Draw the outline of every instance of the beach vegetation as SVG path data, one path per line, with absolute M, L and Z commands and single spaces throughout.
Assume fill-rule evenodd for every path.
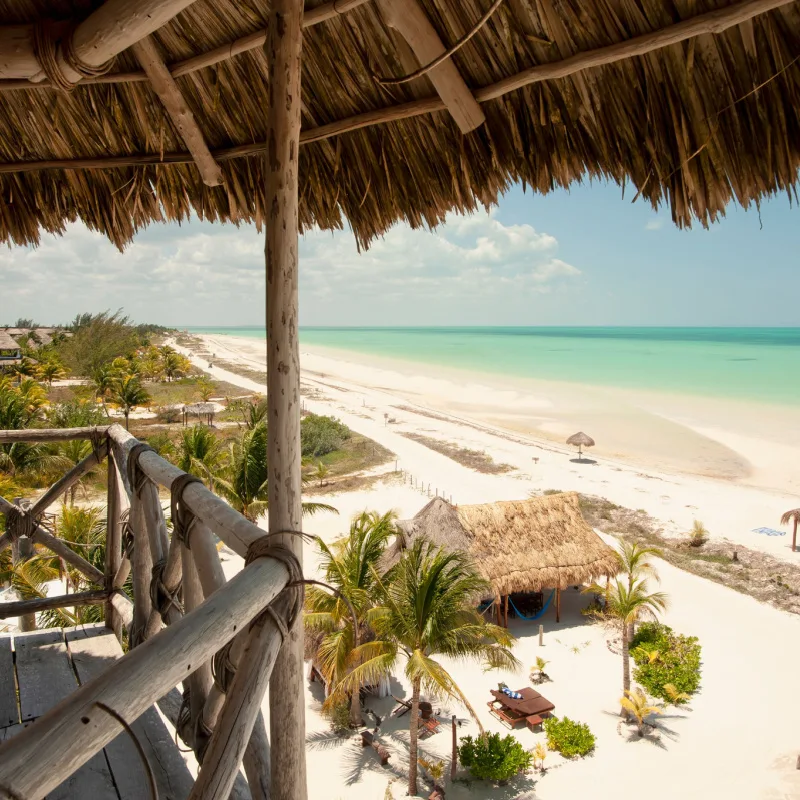
M 210 490 L 214 491 L 214 479 L 223 467 L 225 460 L 225 449 L 219 437 L 208 427 L 201 425 L 196 425 L 191 427 L 182 429 L 178 449 L 177 466 L 185 472 L 201 478 Z
M 532 754 L 534 768 L 536 768 L 536 762 L 539 761 L 539 769 L 543 774 L 545 770 L 544 763 L 548 753 L 547 747 L 541 742 L 537 742 L 531 751 L 531 756 Z
M 367 614 L 367 620 L 375 635 L 375 640 L 359 646 L 355 652 L 359 662 L 343 680 L 347 690 L 374 683 L 389 674 L 402 659 L 405 663 L 405 674 L 411 685 L 409 776 L 408 793 L 413 796 L 417 793 L 418 730 L 421 694 L 455 699 L 463 704 L 483 732 L 482 726 L 470 702 L 437 656 L 482 661 L 487 669 L 519 669 L 519 663 L 510 650 L 515 638 L 505 629 L 487 622 L 474 608 L 474 598 L 486 595 L 490 585 L 479 573 L 470 558 L 464 552 L 447 552 L 419 538 L 402 555 L 387 577 L 377 582 L 377 605 Z
M 537 657 L 534 665 L 531 666 L 530 680 L 534 683 L 541 683 L 550 679 L 545 670 L 546 667 L 550 662 L 541 657 Z
M 652 616 L 667 609 L 668 601 L 667 595 L 662 592 L 652 592 L 648 590 L 646 579 L 638 578 L 631 581 L 617 577 L 604 586 L 594 583 L 583 591 L 604 596 L 606 601 L 605 613 L 606 617 L 616 622 L 621 637 L 623 670 L 623 692 L 631 690 L 630 667 L 630 628 L 644 615 Z
M 44 382 L 48 384 L 48 386 L 52 386 L 53 381 L 66 377 L 66 371 L 61 363 L 56 358 L 52 358 L 39 364 L 37 371 L 37 377 Z
M 380 563 L 387 543 L 396 533 L 396 516 L 392 511 L 381 515 L 374 511 L 365 511 L 352 519 L 347 537 L 330 547 L 319 539 L 317 545 L 321 555 L 320 565 L 326 583 L 333 588 L 334 592 L 315 586 L 309 587 L 306 594 L 305 617 L 306 629 L 312 634 L 322 634 L 316 649 L 316 664 L 325 678 L 331 691 L 325 705 L 349 703 L 351 726 L 362 725 L 362 719 L 359 694 L 362 685 L 356 682 L 345 687 L 343 680 L 364 655 L 363 648 L 356 652 L 357 645 L 374 637 L 367 626 L 367 614 L 372 609 L 380 578 Z
M 677 634 L 669 627 L 657 622 L 642 623 L 632 642 L 630 650 L 635 664 L 634 679 L 651 695 L 665 702 L 677 705 L 685 704 L 700 687 L 701 675 L 701 647 L 696 637 Z M 650 656 L 655 650 L 659 656 L 654 659 Z
M 461 738 L 458 750 L 459 760 L 470 772 L 477 779 L 497 782 L 503 784 L 518 774 L 531 768 L 534 758 L 533 754 L 525 750 L 521 743 L 511 734 L 503 736 L 497 733 L 488 733 L 476 737 L 468 736 Z
M 351 435 L 350 429 L 343 423 L 332 417 L 313 414 L 307 414 L 301 421 L 301 451 L 303 456 L 317 458 L 340 449 L 343 444 Z
M 91 400 L 81 399 L 76 399 L 65 402 L 51 404 L 45 413 L 47 427 L 58 428 L 90 427 L 104 424 L 106 419 L 105 415 L 101 407 Z
M 709 533 L 703 523 L 698 520 L 694 520 L 692 529 L 688 533 L 689 541 L 689 545 L 693 547 L 700 547 L 708 541 L 709 537 Z
M 268 481 L 267 426 L 262 423 L 253 428 L 242 430 L 239 436 L 230 443 L 224 468 L 220 469 L 214 476 L 215 491 L 223 496 L 238 511 L 254 523 L 267 511 L 268 495 Z M 311 515 L 324 511 L 339 513 L 332 506 L 320 503 L 304 502 L 302 506 L 303 515 Z
M 350 707 L 349 703 L 340 701 L 329 705 L 323 708 L 323 714 L 327 717 L 330 722 L 332 731 L 338 735 L 343 735 L 349 731 L 351 726 L 350 721 Z
M 635 689 L 625 692 L 620 699 L 620 704 L 622 708 L 627 714 L 629 719 L 635 720 L 637 727 L 637 732 L 640 737 L 644 735 L 644 727 L 649 717 L 663 713 L 663 707 L 652 702 L 642 690 L 641 688 L 637 687 Z
M 543 725 L 546 734 L 548 748 L 557 751 L 566 758 L 583 757 L 595 749 L 595 737 L 587 724 L 574 721 L 568 717 L 561 717 L 551 716 L 544 720 Z
M 150 395 L 142 384 L 138 376 L 133 374 L 126 374 L 115 379 L 111 385 L 110 396 L 112 403 L 122 409 L 125 420 L 125 428 L 129 429 L 129 418 L 131 411 L 138 407 L 148 405 L 151 399 Z

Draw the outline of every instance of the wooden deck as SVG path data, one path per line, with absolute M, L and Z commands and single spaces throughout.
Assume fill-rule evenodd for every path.
M 0 759 L 2 759 L 2 743 L 36 720 L 77 688 L 99 675 L 123 653 L 114 633 L 102 624 L 66 629 L 48 629 L 27 633 L 0 636 Z M 48 796 L 49 800 L 65 800 L 69 798 L 90 798 L 94 800 L 138 800 L 150 797 L 146 772 L 135 745 L 124 731 Z M 194 780 L 168 729 L 156 708 L 151 707 L 133 723 L 132 728 L 143 747 L 156 778 L 160 798 L 178 800 L 189 796 Z

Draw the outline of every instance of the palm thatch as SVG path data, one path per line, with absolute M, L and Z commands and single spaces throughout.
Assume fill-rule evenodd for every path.
M 572 446 L 587 447 L 591 447 L 595 445 L 595 441 L 589 436 L 583 432 L 579 432 L 567 438 L 566 443 Z
M 787 525 L 793 522 L 800 523 L 800 508 L 796 508 L 788 511 L 783 514 L 781 518 L 781 525 Z
M 468 552 L 485 578 L 491 583 L 495 596 L 581 584 L 604 575 L 613 575 L 619 571 L 619 562 L 614 550 L 603 542 L 582 517 L 577 493 L 562 493 L 521 501 L 511 501 L 477 505 L 453 506 L 440 497 L 432 500 L 412 519 L 397 524 L 401 532 L 386 556 L 390 564 L 419 536 L 449 550 Z
M 4 331 L 0 331 L 0 351 L 12 351 L 19 352 L 19 345 L 12 336 Z
M 374 1 L 304 30 L 300 226 L 334 229 L 349 223 L 362 246 L 400 219 L 414 226 L 439 224 L 448 210 L 467 212 L 490 205 L 516 181 L 544 194 L 587 177 L 613 180 L 655 207 L 666 203 L 677 226 L 714 222 L 733 199 L 745 206 L 782 191 L 795 198 L 800 160 L 800 7 L 789 0 L 761 4 L 741 25 L 708 27 L 702 36 L 671 37 L 672 44 L 646 53 L 572 72 L 569 59 L 742 4 L 747 0 L 591 0 L 585 3 L 544 0 L 507 0 L 451 60 L 486 114 L 486 122 L 468 135 L 461 133 L 426 77 L 396 86 L 381 85 L 374 76 L 401 76 L 418 66 L 405 41 L 386 26 Z M 71 93 L 25 80 L 0 80 L 0 240 L 36 244 L 42 229 L 62 234 L 66 224 L 78 218 L 122 247 L 138 229 L 154 220 L 185 220 L 193 213 L 208 220 L 259 221 L 264 217 L 266 180 L 262 162 L 269 77 L 261 46 L 229 57 L 232 41 L 265 28 L 269 4 L 261 0 L 198 0 L 153 35 L 168 65 L 224 46 L 228 55 L 203 68 L 177 73 L 176 81 L 222 171 L 224 186 L 205 186 L 182 140 L 129 49 L 118 55 L 112 74 L 82 82 Z M 78 23 L 103 0 L 0 0 L 0 25 L 38 23 L 47 18 Z M 489 0 L 418 0 L 445 46 L 456 43 L 487 11 Z M 401 106 L 392 122 L 361 119 L 362 128 L 341 134 L 323 126 L 357 115 Z M 500 81 L 563 61 L 564 73 L 544 80 L 531 72 L 527 85 L 511 90 Z M 115 162 L 78 163 L 64 170 L 63 160 L 113 158 Z M 308 12 L 325 0 L 307 0 Z

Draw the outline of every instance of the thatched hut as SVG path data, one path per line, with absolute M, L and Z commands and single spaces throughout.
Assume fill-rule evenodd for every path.
M 0 370 L 19 364 L 21 360 L 21 352 L 19 344 L 7 332 L 0 330 Z
M 595 441 L 587 434 L 581 431 L 575 434 L 574 434 L 565 441 L 569 445 L 578 447 L 578 457 L 582 459 L 582 449 L 585 447 L 591 447 L 595 445 Z
M 800 522 L 800 508 L 796 508 L 788 511 L 783 514 L 781 518 L 781 524 L 786 525 L 793 523 L 792 552 L 795 552 L 797 539 L 798 525 Z
M 507 622 L 509 594 L 540 592 L 549 587 L 556 590 L 556 615 L 560 617 L 560 590 L 618 572 L 619 564 L 614 550 L 603 542 L 583 518 L 577 493 L 559 493 L 526 500 L 455 506 L 440 498 L 435 498 L 411 519 L 398 523 L 399 535 L 387 554 L 390 563 L 417 538 L 422 537 L 449 550 L 468 552 L 485 578 L 491 585 L 498 612 L 504 604 L 503 616 Z

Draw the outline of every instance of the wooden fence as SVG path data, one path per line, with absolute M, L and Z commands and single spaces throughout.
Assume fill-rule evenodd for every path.
M 296 557 L 204 487 L 203 483 L 175 468 L 117 424 L 106 428 L 0 431 L 0 445 L 15 442 L 60 442 L 83 438 L 93 443 L 92 453 L 56 482 L 27 510 L 0 497 L 0 512 L 6 516 L 6 531 L 0 539 L 0 549 L 29 540 L 52 551 L 84 575 L 95 588 L 77 594 L 0 604 L 0 618 L 62 607 L 103 603 L 106 623 L 121 639 L 124 627 L 131 650 L 104 673 L 5 744 L 0 757 L 0 797 L 44 797 L 120 733 L 122 722 L 129 724 L 179 683 L 184 685 L 185 711 L 178 723 L 179 734 L 194 751 L 202 768 L 189 798 L 228 798 L 241 764 L 254 800 L 269 797 L 269 747 L 260 708 L 280 645 L 300 613 L 302 601 L 302 572 Z M 39 524 L 45 509 L 105 459 L 108 463 L 106 567 L 102 572 Z M 246 567 L 227 583 L 218 557 L 215 535 L 246 560 Z M 159 486 L 169 490 L 171 498 L 171 536 L 161 505 Z M 133 598 L 123 588 L 132 573 Z M 294 781 L 295 775 L 279 776 L 279 780 Z

